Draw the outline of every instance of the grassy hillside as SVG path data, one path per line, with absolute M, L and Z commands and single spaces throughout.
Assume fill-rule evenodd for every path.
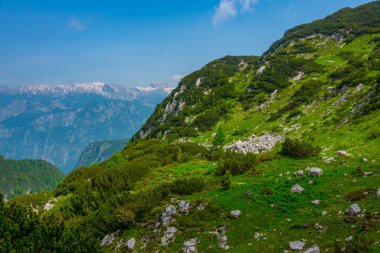
M 380 112 L 380 62 L 379 1 L 354 9 L 345 9 L 322 20 L 292 29 L 262 57 L 236 57 L 228 56 L 210 63 L 183 79 L 176 90 L 157 107 L 153 115 L 125 148 L 103 163 L 78 169 L 67 176 L 51 196 L 34 195 L 16 199 L 13 203 L 32 205 L 45 218 L 52 218 L 65 228 L 53 238 L 64 243 L 66 252 L 76 252 L 84 249 L 105 252 L 159 252 L 207 252 L 283 252 L 290 249 L 289 242 L 298 241 L 304 251 L 316 245 L 322 252 L 380 252 L 380 191 Z M 309 175 L 308 168 L 318 167 L 324 172 L 317 176 Z M 347 209 L 355 203 L 361 208 L 357 213 Z M 291 192 L 296 184 L 303 188 L 303 192 Z M 43 200 L 54 205 L 47 212 Z M 254 153 L 232 152 L 230 148 L 239 151 L 262 151 Z
M 8 160 L 0 156 L 0 172 L 1 178 L 0 189 L 0 193 L 4 195 L 8 198 L 12 198 L 18 195 L 29 193 L 34 193 L 42 191 L 53 191 L 59 182 L 63 179 L 64 175 L 58 169 L 48 162 L 41 160 Z

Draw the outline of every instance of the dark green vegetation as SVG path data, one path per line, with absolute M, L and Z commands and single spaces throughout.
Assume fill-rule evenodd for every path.
M 4 159 L 0 154 L 0 193 L 5 195 L 9 198 L 12 198 L 18 195 L 29 193 L 34 193 L 42 191 L 53 191 L 58 184 L 62 180 L 64 176 L 58 169 L 48 162 L 41 160 L 12 160 Z
M 51 196 L 42 194 L 18 197 L 6 206 L 16 203 L 22 207 L 38 209 L 43 223 L 46 217 L 53 217 L 57 226 L 64 226 L 63 235 L 74 235 L 71 241 L 66 241 L 66 252 L 73 252 L 92 239 L 94 250 L 106 252 L 125 252 L 125 246 L 117 247 L 118 242 L 136 238 L 135 252 L 179 252 L 187 240 L 198 238 L 197 252 L 223 252 L 216 231 L 225 231 L 230 252 L 282 252 L 289 249 L 288 242 L 305 239 L 305 250 L 316 243 L 323 252 L 380 252 L 379 232 L 380 228 L 380 199 L 375 195 L 380 186 L 380 144 L 379 81 L 380 77 L 379 60 L 380 34 L 378 30 L 380 19 L 378 1 L 353 9 L 345 9 L 323 20 L 292 29 L 262 57 L 226 57 L 213 62 L 183 79 L 177 89 L 157 108 L 152 116 L 126 147 L 105 162 L 76 170 L 66 177 Z M 254 135 L 260 137 L 270 135 L 269 141 L 264 138 L 259 140 L 274 145 L 271 150 L 257 154 L 241 154 L 223 150 L 223 146 Z M 175 199 L 190 201 L 190 211 L 174 214 L 175 220 L 167 219 L 168 224 L 162 225 L 167 206 L 174 205 L 179 212 L 179 203 Z M 176 227 L 175 238 L 165 246 L 164 233 L 168 226 Z M 306 172 L 309 167 L 323 168 L 323 176 L 310 178 Z M 346 214 L 345 209 L 356 202 L 362 210 L 359 215 Z M 107 245 L 99 246 L 104 236 L 115 232 L 116 239 Z M 305 189 L 303 193 L 294 193 L 289 190 L 297 183 Z M 228 218 L 231 210 L 241 210 L 241 217 L 234 219 Z M 48 202 L 55 205 L 50 211 L 43 211 L 43 205 Z M 300 170 L 304 171 L 304 176 L 297 176 L 293 173 Z M 283 142 L 272 143 L 278 135 Z M 319 205 L 312 204 L 311 200 L 321 200 Z M 82 236 L 74 237 L 80 230 Z

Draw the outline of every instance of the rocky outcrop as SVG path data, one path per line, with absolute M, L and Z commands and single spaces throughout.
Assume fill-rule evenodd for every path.
M 230 145 L 225 146 L 224 149 L 229 150 L 235 151 L 236 152 L 240 152 L 245 154 L 250 152 L 251 153 L 258 154 L 260 153 L 269 151 L 273 149 L 277 143 L 281 141 L 284 138 L 280 135 L 276 136 L 268 134 L 264 134 L 266 135 L 259 136 L 253 135 L 244 141 L 238 141 Z

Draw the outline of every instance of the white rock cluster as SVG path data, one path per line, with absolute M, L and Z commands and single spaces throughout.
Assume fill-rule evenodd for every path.
M 182 247 L 184 253 L 188 253 L 197 252 L 196 245 L 200 243 L 198 239 L 194 238 L 192 239 L 185 242 L 184 243 L 184 244 L 183 249 Z
M 240 152 L 245 154 L 250 152 L 256 154 L 269 151 L 274 148 L 274 147 L 277 143 L 283 139 L 283 137 L 279 135 L 277 136 L 267 134 L 260 136 L 253 135 L 244 141 L 238 141 L 230 145 L 223 147 L 227 150 L 231 150 L 236 152 Z

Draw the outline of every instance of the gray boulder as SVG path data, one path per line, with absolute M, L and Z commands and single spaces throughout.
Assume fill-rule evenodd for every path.
M 303 252 L 306 253 L 320 253 L 320 249 L 319 246 L 315 245 L 305 251 Z
M 298 241 L 291 241 L 293 242 L 289 242 L 289 246 L 291 250 L 300 251 L 302 251 L 304 247 L 305 243 L 306 242 Z
M 342 156 L 349 157 L 347 156 L 351 156 L 353 155 L 344 150 L 340 150 L 335 152 L 337 153 L 335 154 Z
M 133 236 L 132 238 L 127 241 L 127 246 L 128 250 L 133 250 L 135 246 L 136 240 Z
M 354 215 L 360 213 L 361 211 L 361 210 L 358 204 L 356 204 L 356 203 L 352 205 L 345 210 L 345 213 L 348 214 Z
M 306 169 L 308 170 L 308 176 L 313 177 L 319 177 L 323 175 L 323 170 L 320 168 L 313 167 L 315 168 L 310 168 Z
M 239 210 L 234 210 L 230 212 L 230 217 L 233 218 L 239 218 L 241 214 L 241 211 Z
M 310 202 L 315 205 L 319 205 L 320 204 L 320 200 L 314 200 Z
M 303 189 L 299 184 L 296 184 L 292 186 L 291 191 L 292 192 L 297 192 L 302 193 L 304 191 L 304 187 Z
M 302 175 L 304 174 L 303 170 L 299 170 L 295 172 L 294 175 L 298 177 L 304 176 Z
M 187 213 L 185 214 L 189 213 L 190 207 L 190 203 L 186 201 L 180 201 L 178 207 L 180 213 Z

